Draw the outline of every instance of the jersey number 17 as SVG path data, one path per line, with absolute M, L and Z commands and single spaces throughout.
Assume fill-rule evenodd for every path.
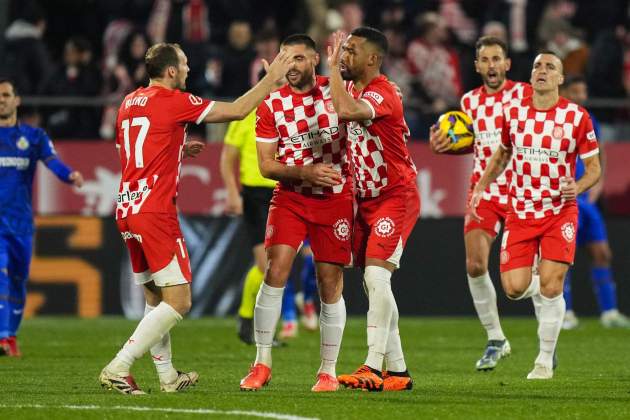
M 123 130 L 124 142 L 124 150 L 128 166 L 131 153 L 130 126 L 133 127 L 139 126 L 140 129 L 136 138 L 133 144 L 134 150 L 135 164 L 136 168 L 144 168 L 143 149 L 144 143 L 150 126 L 150 122 L 148 118 L 143 116 L 144 117 L 134 117 L 131 121 L 128 119 L 123 120 L 121 124 Z

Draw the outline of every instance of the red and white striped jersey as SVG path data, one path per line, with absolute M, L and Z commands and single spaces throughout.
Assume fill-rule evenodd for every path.
M 116 219 L 126 218 L 128 214 L 149 213 L 176 213 L 176 198 L 185 137 L 185 129 L 188 122 L 200 123 L 210 111 L 215 102 L 173 89 L 156 86 L 144 87 L 140 88 L 126 96 L 119 109 L 117 120 L 116 146 L 119 150 L 122 174 L 117 200 Z
M 277 160 L 288 166 L 304 166 L 319 163 L 331 163 L 334 169 L 341 173 L 342 183 L 333 187 L 324 187 L 314 186 L 306 181 L 281 181 L 278 185 L 282 188 L 308 195 L 317 195 L 347 192 L 351 188 L 349 167 L 346 146 L 347 138 L 345 124 L 341 123 L 335 110 L 330 95 L 330 85 L 327 77 L 317 76 L 316 86 L 306 94 L 295 93 L 288 84 L 270 94 L 257 108 L 256 137 L 257 142 L 278 143 Z
M 576 200 L 566 202 L 561 196 L 560 184 L 563 177 L 575 177 L 576 157 L 584 159 L 597 155 L 599 151 L 597 140 L 590 117 L 585 109 L 561 97 L 555 106 L 547 110 L 538 110 L 533 106 L 531 96 L 511 103 L 504 109 L 504 123 L 502 133 L 502 146 L 508 148 L 512 148 L 512 177 L 509 190 L 512 211 L 520 219 L 538 219 L 559 214 L 563 208 L 576 206 Z
M 395 89 L 384 75 L 375 78 L 361 91 L 356 91 L 352 82 L 347 85 L 348 90 L 353 96 L 365 102 L 371 108 L 372 116 L 370 120 L 358 122 L 350 122 L 348 126 L 348 135 L 357 192 L 361 198 L 377 197 L 382 193 L 397 186 L 415 182 L 417 171 L 407 148 L 407 142 L 409 135 L 409 130 L 404 119 L 402 102 Z
M 473 151 L 474 155 L 473 170 L 470 180 L 470 189 L 472 190 L 478 182 L 489 163 L 492 156 L 501 143 L 501 133 L 503 122 L 503 109 L 510 101 L 521 99 L 532 94 L 532 89 L 530 85 L 525 83 L 506 80 L 504 88 L 493 94 L 487 93 L 484 85 L 466 93 L 461 100 L 461 109 L 473 120 L 474 136 L 474 146 Z M 508 204 L 508 188 L 511 169 L 509 166 L 483 193 L 483 200 L 492 201 L 502 204 Z

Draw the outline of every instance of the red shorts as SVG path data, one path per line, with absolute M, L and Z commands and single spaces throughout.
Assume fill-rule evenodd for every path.
M 189 258 L 184 239 L 180 229 L 176 213 L 141 213 L 134 215 L 130 215 L 125 218 L 117 220 L 118 228 L 129 251 L 133 271 L 136 276 L 136 282 L 142 284 L 153 280 L 157 286 L 163 287 L 181 284 L 190 283 L 192 278 Z
M 353 236 L 353 265 L 361 267 L 365 266 L 365 258 L 373 258 L 387 261 L 399 267 L 400 259 L 407 240 L 417 221 L 420 211 L 420 199 L 416 185 L 412 184 L 388 192 L 378 197 L 358 200 L 358 207 Z
M 306 195 L 287 190 L 275 189 L 270 206 L 265 237 L 265 248 L 281 244 L 288 245 L 298 250 L 302 242 L 308 237 L 310 242 L 315 261 L 349 265 L 351 258 L 351 238 L 353 219 L 353 202 L 351 193 L 344 193 L 322 196 Z
M 480 222 L 472 218 L 470 209 L 467 209 L 464 221 L 464 235 L 475 229 L 480 229 L 488 233 L 493 239 L 497 236 L 507 215 L 508 208 L 508 204 L 500 204 L 494 201 L 485 200 L 481 200 L 477 208 L 477 213 L 482 219 Z
M 535 256 L 540 250 L 540 258 L 565 263 L 572 264 L 575 256 L 578 216 L 577 207 L 563 209 L 558 215 L 537 219 L 518 219 L 514 214 L 510 214 L 507 218 L 502 240 L 500 258 L 500 271 L 504 272 L 523 267 L 532 267 Z

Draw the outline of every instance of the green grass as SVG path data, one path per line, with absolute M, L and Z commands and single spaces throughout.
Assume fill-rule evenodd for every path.
M 319 363 L 318 333 L 303 333 L 286 348 L 274 349 L 273 381 L 260 392 L 240 393 L 238 384 L 255 355 L 255 349 L 236 341 L 234 321 L 222 319 L 187 320 L 176 327 L 172 334 L 176 368 L 197 370 L 201 376 L 198 386 L 182 394 L 162 394 L 151 361 L 146 357 L 134 366 L 133 372 L 140 386 L 151 393 L 145 396 L 129 397 L 102 390 L 97 381 L 99 372 L 133 330 L 135 323 L 118 318 L 83 320 L 64 318 L 38 318 L 24 323 L 20 338 L 24 355 L 21 360 L 0 358 L 0 418 L 66 419 L 71 418 L 254 418 L 246 415 L 227 415 L 232 410 L 267 412 L 325 419 L 498 418 L 630 418 L 630 340 L 628 331 L 602 329 L 596 320 L 583 320 L 579 330 L 561 333 L 559 348 L 560 366 L 551 381 L 528 381 L 524 378 L 531 368 L 537 352 L 536 325 L 532 319 L 505 319 L 503 323 L 513 348 L 513 356 L 503 361 L 494 372 L 477 373 L 473 365 L 481 353 L 486 340 L 477 321 L 471 318 L 408 318 L 401 321 L 400 328 L 408 364 L 416 382 L 413 391 L 393 393 L 370 393 L 345 389 L 332 394 L 314 394 L 310 392 Z M 365 332 L 363 318 L 355 318 L 348 321 L 337 372 L 346 374 L 362 363 L 365 355 Z M 159 408 L 220 410 L 214 414 L 113 409 L 122 406 Z M 98 409 L 70 409 L 69 405 L 102 407 Z

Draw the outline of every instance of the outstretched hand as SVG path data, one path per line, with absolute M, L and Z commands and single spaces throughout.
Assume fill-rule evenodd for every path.
M 69 175 L 69 179 L 75 187 L 80 188 L 81 188 L 84 182 L 84 179 L 82 175 L 79 171 L 74 171 Z
M 292 57 L 290 57 L 286 49 L 282 48 L 276 56 L 270 65 L 267 60 L 263 59 L 262 60 L 263 67 L 268 75 L 275 81 L 276 85 L 281 86 L 287 81 L 285 77 L 290 68 Z
M 333 34 L 332 39 L 332 45 L 327 46 L 327 51 L 328 59 L 327 57 L 328 64 L 331 69 L 339 66 L 340 60 L 340 55 L 342 46 L 345 41 L 347 37 L 343 31 L 338 31 Z

